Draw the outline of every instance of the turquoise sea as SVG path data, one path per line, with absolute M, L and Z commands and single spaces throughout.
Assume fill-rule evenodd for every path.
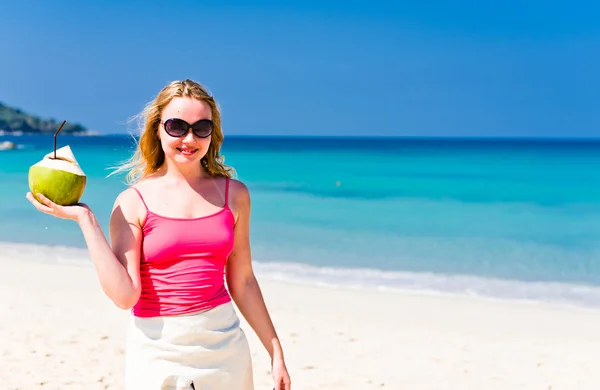
M 600 140 L 586 140 L 402 138 L 300 138 L 227 137 L 222 152 L 250 189 L 253 203 L 251 242 L 257 273 L 273 278 L 319 284 L 439 293 L 453 293 L 568 303 L 600 308 Z M 0 153 L 0 250 L 26 250 L 30 244 L 85 248 L 77 224 L 38 213 L 26 199 L 28 167 L 52 150 L 52 136 L 4 136 L 20 145 L 19 149 Z M 70 145 L 89 179 L 83 200 L 92 207 L 106 231 L 113 200 L 125 187 L 123 175 L 106 178 L 112 167 L 130 156 L 134 143 L 131 136 L 100 136 L 84 137 L 59 135 L 58 146 Z M 36 260 L 55 261 L 57 250 L 36 247 Z M 29 244 L 15 247 L 12 243 Z

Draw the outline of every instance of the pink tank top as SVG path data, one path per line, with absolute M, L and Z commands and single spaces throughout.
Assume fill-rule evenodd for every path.
M 233 231 L 235 219 L 228 205 L 229 178 L 226 178 L 225 205 L 221 210 L 210 215 L 198 218 L 174 218 L 161 216 L 149 210 L 141 194 L 135 187 L 131 187 L 138 193 L 146 209 L 147 216 L 143 228 L 142 250 L 140 262 L 141 296 L 132 310 L 133 315 L 140 317 L 148 317 L 178 315 L 208 310 L 232 300 L 225 286 L 224 271 L 226 262 L 233 249 L 234 239 Z

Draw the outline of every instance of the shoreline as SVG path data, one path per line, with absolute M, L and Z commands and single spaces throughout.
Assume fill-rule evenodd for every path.
M 586 311 L 600 311 L 600 286 L 554 282 L 521 281 L 517 280 L 488 278 L 468 275 L 445 275 L 429 273 L 390 271 L 362 268 L 337 268 L 296 263 L 268 262 L 253 260 L 255 272 L 258 277 L 265 280 L 302 286 L 324 288 L 334 290 L 345 290 L 370 293 L 375 292 L 421 297 L 475 300 L 483 302 L 494 302 L 532 306 L 545 306 Z M 56 265 L 79 266 L 85 268 L 94 268 L 87 254 L 87 248 L 59 245 L 53 246 L 41 244 L 10 242 L 0 241 L 0 258 L 8 257 L 20 261 Z M 470 287 L 467 283 L 496 285 L 507 290 L 519 288 L 549 290 L 554 288 L 559 293 L 572 295 L 571 299 L 563 297 L 553 298 L 545 297 L 503 296 L 494 293 L 493 288 L 488 287 L 488 291 L 479 292 Z M 365 274 L 374 274 L 378 277 L 389 279 L 398 276 L 406 285 L 384 286 L 375 283 L 359 282 L 351 278 L 358 276 L 364 277 Z M 455 284 L 465 283 L 461 290 L 455 287 L 455 291 L 441 287 L 416 285 L 423 280 L 406 282 L 411 278 L 425 277 L 429 277 L 430 283 L 441 284 L 451 279 Z M 584 298 L 595 299 L 590 302 L 580 302 Z

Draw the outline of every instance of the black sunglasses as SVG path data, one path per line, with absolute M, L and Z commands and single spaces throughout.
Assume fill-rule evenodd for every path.
M 214 129 L 214 124 L 211 120 L 207 119 L 202 119 L 190 125 L 189 123 L 181 119 L 177 118 L 172 118 L 163 122 L 164 129 L 167 134 L 173 137 L 181 137 L 187 135 L 190 128 L 197 137 L 204 138 L 209 137 Z

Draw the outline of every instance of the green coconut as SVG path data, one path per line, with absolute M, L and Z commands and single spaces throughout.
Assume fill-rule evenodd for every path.
M 49 153 L 40 161 L 30 167 L 28 177 L 30 190 L 33 196 L 39 201 L 41 200 L 36 196 L 40 193 L 55 203 L 64 206 L 73 205 L 79 202 L 84 192 L 86 184 L 86 176 L 76 160 L 71 148 L 68 145 L 56 150 L 56 158 L 54 158 L 54 152 Z

